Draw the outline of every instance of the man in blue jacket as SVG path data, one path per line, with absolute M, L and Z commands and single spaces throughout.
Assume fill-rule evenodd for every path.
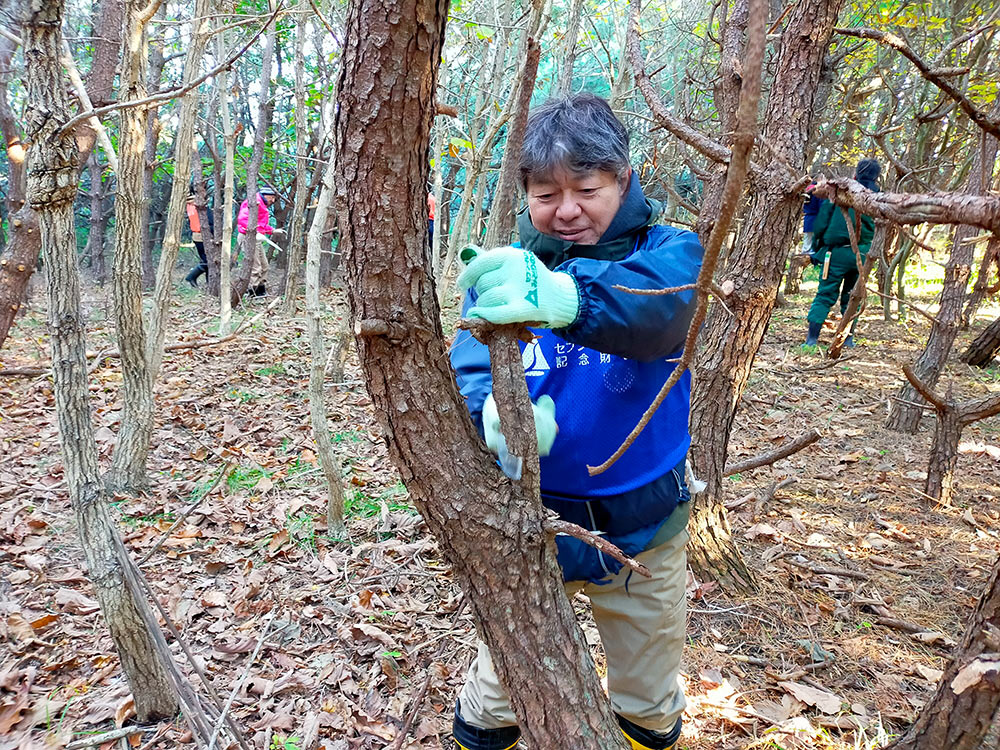
M 557 537 L 558 556 L 569 595 L 581 590 L 589 597 L 607 657 L 608 691 L 621 728 L 636 749 L 661 750 L 674 747 L 680 735 L 684 696 L 678 681 L 685 623 L 686 545 L 689 494 L 684 478 L 691 376 L 682 377 L 634 444 L 610 470 L 591 478 L 585 466 L 603 463 L 634 427 L 676 365 L 694 309 L 694 292 L 635 296 L 616 287 L 661 289 L 695 282 L 703 253 L 694 233 L 654 224 L 661 207 L 645 197 L 630 166 L 628 134 L 604 100 L 586 93 L 545 103 L 531 112 L 520 159 L 520 173 L 528 204 L 517 220 L 521 247 L 499 248 L 479 255 L 464 271 L 459 282 L 468 291 L 463 314 L 499 323 L 540 322 L 534 343 L 522 346 L 527 381 L 535 409 L 543 503 L 565 519 L 598 532 L 650 568 L 653 579 L 631 576 L 620 564 L 574 538 Z M 520 734 L 509 700 L 496 675 L 487 648 L 482 643 L 455 708 L 454 738 L 464 750 L 505 750 L 516 745 Z M 453 344 L 451 359 L 471 414 L 494 453 L 504 451 L 504 439 L 493 399 L 488 350 L 463 330 Z

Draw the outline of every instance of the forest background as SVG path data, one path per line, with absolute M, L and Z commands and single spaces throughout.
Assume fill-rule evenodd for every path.
M 685 747 L 984 747 L 1000 738 L 1000 607 L 996 350 L 1000 342 L 996 144 L 1000 129 L 1000 5 L 971 2 L 622 3 L 464 2 L 440 3 L 45 2 L 4 4 L 0 34 L 0 124 L 6 143 L 0 234 L 0 531 L 4 536 L 0 631 L 8 649 L 0 665 L 0 747 L 243 745 L 269 748 L 446 747 L 452 700 L 491 602 L 463 594 L 506 541 L 443 522 L 470 494 L 495 509 L 487 458 L 435 485 L 459 450 L 482 451 L 468 429 L 399 420 L 414 368 L 392 367 L 399 352 L 440 366 L 436 350 L 457 326 L 456 251 L 469 241 L 494 246 L 509 241 L 518 200 L 511 167 L 528 105 L 581 89 L 607 97 L 632 134 L 633 164 L 649 194 L 666 204 L 665 220 L 698 231 L 709 254 L 698 298 L 711 303 L 699 347 L 688 346 L 695 378 L 692 461 L 708 485 L 693 520 Z M 851 307 L 823 336 L 830 346 L 803 351 L 805 310 L 818 275 L 798 260 L 802 193 L 816 180 L 823 196 L 877 217 L 879 230 Z M 289 232 L 271 246 L 270 298 L 249 298 L 246 252 L 233 268 L 235 207 L 264 184 L 279 193 L 272 222 Z M 414 347 L 406 316 L 375 315 L 381 300 L 406 297 L 382 271 L 396 266 L 413 275 L 434 337 Z M 204 221 L 213 212 L 207 281 L 197 292 L 181 280 L 197 259 L 184 228 L 189 190 Z M 862 156 L 881 161 L 883 194 L 876 200 L 845 179 Z M 583 599 L 575 600 L 584 633 L 556 615 L 552 629 L 602 657 Z M 546 640 L 523 640 L 524 666 L 504 678 L 538 686 Z M 580 711 L 567 710 L 556 741 L 524 729 L 535 747 L 573 741 Z M 426 242 L 427 192 L 437 199 L 433 241 Z M 409 456 L 402 435 L 418 427 L 427 436 Z M 855 350 L 843 349 L 854 316 L 861 315 Z M 581 673 L 557 688 L 572 696 L 589 678 Z M 545 575 L 515 594 L 544 590 Z

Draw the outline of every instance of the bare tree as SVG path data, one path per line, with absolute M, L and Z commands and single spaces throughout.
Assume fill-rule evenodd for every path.
M 173 284 L 173 271 L 176 263 L 182 225 L 185 218 L 185 205 L 189 190 L 192 149 L 198 99 L 197 91 L 193 90 L 180 99 L 177 128 L 174 141 L 174 169 L 168 209 L 156 280 L 146 353 L 151 376 L 155 380 L 160 368 Z M 212 5 L 211 0 L 195 0 L 192 29 L 185 56 L 183 85 L 187 85 L 198 78 L 202 58 L 210 32 L 209 16 Z
M 627 747 L 599 686 L 587 647 L 564 591 L 540 502 L 531 496 L 529 483 L 504 479 L 481 442 L 461 400 L 447 357 L 419 207 L 425 200 L 428 140 L 433 111 L 433 87 L 417 83 L 433 81 L 440 57 L 447 7 L 447 0 L 355 0 L 349 8 L 335 123 L 337 211 L 344 251 L 348 292 L 362 365 L 395 465 L 469 598 L 480 635 L 490 647 L 500 679 L 508 689 L 519 723 L 532 746 L 554 749 L 587 747 L 597 749 Z M 518 349 L 513 343 L 514 360 L 504 360 L 509 383 L 518 381 L 528 397 Z M 380 207 L 389 199 L 397 209 L 390 215 Z M 530 416 L 525 434 L 534 446 Z
M 319 275 L 323 233 L 326 226 L 334 193 L 335 164 L 332 158 L 324 170 L 322 185 L 309 234 L 305 273 L 307 320 L 311 361 L 309 387 L 310 415 L 313 435 L 327 487 L 327 516 L 328 534 L 343 538 L 346 534 L 344 519 L 344 495 L 341 464 L 331 441 L 324 396 L 325 348 L 322 327 L 322 309 L 320 295 Z M 335 346 L 343 346 L 343 332 L 340 332 Z
M 145 153 L 147 111 L 141 105 L 120 110 L 119 130 L 120 170 L 118 177 L 119 188 L 115 203 L 116 237 L 112 279 L 114 316 L 123 377 L 121 422 L 107 479 L 109 489 L 136 492 L 147 487 L 146 464 L 152 431 L 153 394 L 142 305 L 143 259 L 143 223 L 148 211 L 143 184 L 146 167 Z M 147 66 L 146 27 L 160 5 L 158 0 L 147 6 L 142 0 L 125 0 L 125 47 L 120 74 L 119 101 L 136 102 L 146 99 Z
M 297 26 L 296 33 L 295 60 L 295 111 L 296 161 L 294 203 L 291 222 L 292 229 L 289 240 L 288 255 L 283 287 L 283 311 L 287 314 L 294 313 L 302 255 L 305 244 L 306 205 L 309 189 L 306 178 L 307 152 L 308 111 L 305 102 L 304 57 L 305 40 L 309 25 L 304 17 Z
M 53 377 L 61 448 L 67 483 L 91 580 L 134 695 L 137 714 L 141 722 L 176 714 L 178 703 L 142 618 L 143 605 L 130 594 L 115 546 L 120 544 L 108 514 L 107 499 L 98 471 L 97 451 L 89 402 L 84 322 L 80 304 L 79 276 L 73 228 L 73 205 L 78 186 L 79 156 L 72 131 L 64 132 L 62 125 L 70 118 L 60 61 L 63 3 L 59 0 L 38 0 L 31 4 L 24 25 L 28 96 L 27 131 L 32 143 L 28 166 L 28 197 L 39 219 L 47 271 L 48 311 L 52 351 Z

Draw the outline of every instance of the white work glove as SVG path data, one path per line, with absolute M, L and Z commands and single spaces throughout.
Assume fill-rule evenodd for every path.
M 543 395 L 532 405 L 534 418 L 538 453 L 540 457 L 548 456 L 551 450 L 558 431 L 558 426 L 554 417 L 555 407 L 553 399 L 547 395 Z M 482 413 L 485 440 L 489 449 L 495 454 L 499 455 L 501 451 L 501 446 L 506 446 L 506 440 L 501 431 L 499 415 L 492 391 L 485 400 Z

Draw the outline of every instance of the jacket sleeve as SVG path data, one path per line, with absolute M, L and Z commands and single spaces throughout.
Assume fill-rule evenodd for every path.
M 616 286 L 644 289 L 660 289 L 690 284 L 696 281 L 701 265 L 703 251 L 695 233 L 668 227 L 653 227 L 636 251 L 622 261 L 612 261 L 578 258 L 567 261 L 554 270 L 568 272 L 575 278 L 580 294 L 580 308 L 577 318 L 569 327 L 555 332 L 567 341 L 613 355 L 645 361 L 655 360 L 681 351 L 695 308 L 695 294 L 693 290 L 666 295 L 637 295 L 618 290 Z
M 269 224 L 270 218 L 270 214 L 262 199 L 258 198 L 258 222 L 257 233 L 269 235 L 273 233 L 273 229 Z
M 482 410 L 486 398 L 492 390 L 492 377 L 488 347 L 478 341 L 466 330 L 459 330 L 453 342 L 450 353 L 450 357 L 460 391 L 465 400 L 471 416 L 480 434 L 483 435 Z M 474 290 L 467 292 L 463 305 L 462 316 L 464 318 L 468 309 L 474 305 L 476 297 Z
M 245 200 L 241 205 L 238 213 L 237 224 L 238 232 L 242 234 L 246 234 L 248 226 L 249 212 L 248 201 Z
M 831 219 L 833 215 L 834 204 L 828 200 L 824 200 L 818 212 L 813 226 L 814 236 L 814 252 L 825 245 L 824 239 L 824 235 L 830 224 Z

